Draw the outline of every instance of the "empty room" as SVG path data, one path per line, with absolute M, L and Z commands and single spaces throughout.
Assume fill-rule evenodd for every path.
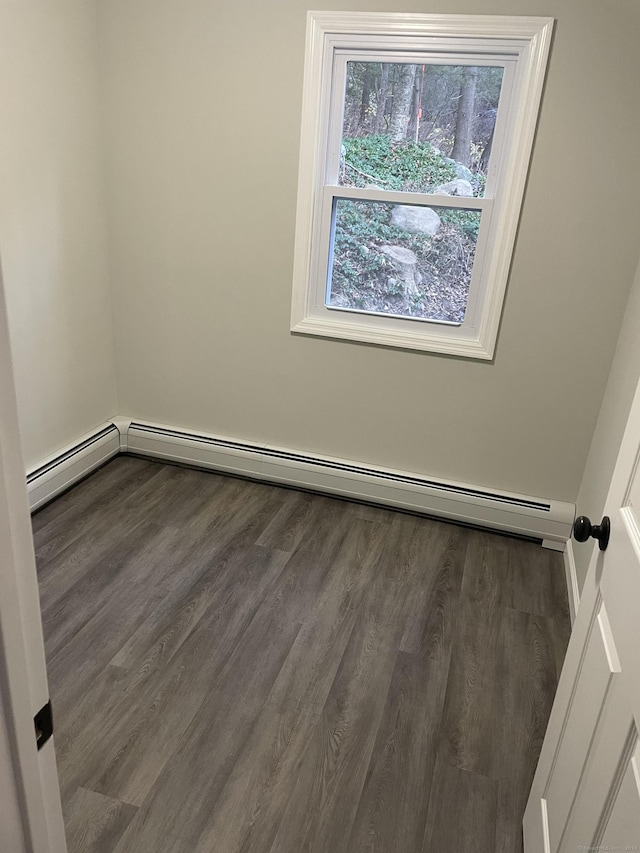
M 640 7 L 635 0 L 481 0 L 356 0 L 308 5 L 294 0 L 0 0 L 0 850 L 5 853 L 560 853 L 640 849 L 640 637 L 636 609 L 640 596 L 640 174 L 637 158 Z

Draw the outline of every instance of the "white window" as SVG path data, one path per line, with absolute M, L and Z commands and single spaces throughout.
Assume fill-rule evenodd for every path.
M 542 89 L 553 20 L 546 18 L 309 12 L 308 19 L 291 329 L 295 332 L 490 359 L 494 351 Z

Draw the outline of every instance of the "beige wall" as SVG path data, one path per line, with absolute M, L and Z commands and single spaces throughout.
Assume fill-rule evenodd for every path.
M 0 3 L 0 250 L 6 288 L 25 463 L 31 465 L 117 412 L 111 317 L 108 289 L 105 215 L 97 77 L 97 50 L 95 4 L 86 0 L 25 0 Z
M 635 0 L 617 2 L 615 14 L 598 0 L 485 0 L 481 7 L 451 0 L 446 11 L 552 15 L 557 22 L 545 97 L 496 356 L 493 364 L 292 335 L 288 332 L 306 3 L 299 0 L 224 3 L 219 0 L 110 0 L 98 3 L 102 89 L 98 89 L 94 3 L 78 1 L 0 3 L 0 104 L 4 121 L 0 140 L 0 245 L 8 298 L 25 457 L 29 465 L 118 411 L 152 420 L 559 499 L 576 499 L 638 253 L 640 175 L 633 167 L 640 116 L 633 108 L 640 63 L 635 46 L 640 10 Z M 118 404 L 115 391 L 101 156 L 105 142 L 111 277 L 116 317 Z M 441 11 L 432 0 L 344 1 L 344 9 Z M 612 186 L 625 191 L 593 194 Z
M 640 171 L 634 168 L 640 131 L 640 113 L 635 109 L 640 63 L 636 42 L 640 24 L 640 6 L 631 0 L 611 6 L 595 0 L 487 0 L 479 5 L 450 0 L 446 11 L 552 15 L 557 23 L 546 92 L 495 361 L 488 363 L 290 335 L 289 320 L 306 1 L 110 0 L 99 5 L 107 151 L 112 272 L 117 322 L 118 380 L 121 412 L 151 420 L 560 499 L 575 500 L 638 253 Z M 341 1 L 339 8 L 441 12 L 434 0 Z
M 599 523 L 603 510 L 624 430 L 637 385 L 640 380 L 640 268 L 639 264 L 628 303 L 602 405 L 590 449 L 577 501 L 577 509 L 580 514 L 589 516 L 593 523 Z M 583 586 L 594 544 L 590 541 L 589 545 L 573 543 L 579 587 Z M 637 245 L 640 250 L 640 238 Z

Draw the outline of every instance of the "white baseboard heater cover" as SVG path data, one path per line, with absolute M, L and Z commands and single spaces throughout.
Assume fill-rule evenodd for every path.
M 416 476 L 406 472 L 367 466 L 338 459 L 318 456 L 193 432 L 156 424 L 131 421 L 122 444 L 129 452 L 218 471 L 393 507 L 544 540 L 543 544 L 561 551 L 570 536 L 575 514 L 574 504 L 509 493 L 501 493 L 476 486 Z
M 27 489 L 32 512 L 80 479 L 120 452 L 120 432 L 114 423 L 108 423 L 85 435 L 72 444 L 65 447 L 27 471 Z

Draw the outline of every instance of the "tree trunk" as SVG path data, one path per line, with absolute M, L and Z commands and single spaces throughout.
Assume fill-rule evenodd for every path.
M 398 67 L 398 75 L 394 89 L 392 110 L 390 124 L 390 137 L 393 142 L 401 142 L 406 140 L 416 71 L 416 65 L 403 64 Z
M 478 71 L 477 67 L 466 67 L 463 73 L 458 104 L 454 142 L 451 158 L 469 167 L 471 159 L 471 149 L 475 99 Z
M 364 74 L 362 94 L 360 108 L 358 127 L 359 128 L 365 125 L 368 119 L 370 106 L 370 100 L 374 73 L 372 65 L 368 64 Z
M 380 247 L 380 251 L 389 258 L 399 281 L 403 288 L 406 307 L 410 309 L 412 298 L 418 295 L 419 292 L 420 274 L 417 267 L 417 256 L 413 251 L 400 246 L 386 245 Z
M 421 108 L 422 80 L 424 71 L 421 73 L 416 71 L 410 108 L 410 113 L 407 132 L 407 138 L 413 141 L 418 142 L 418 137 Z
M 389 63 L 383 63 L 381 69 L 380 87 L 377 91 L 376 104 L 376 114 L 374 128 L 374 133 L 379 134 L 383 133 L 385 126 L 385 120 L 386 106 L 389 84 L 389 77 L 391 66 Z
M 495 123 L 491 130 L 491 133 L 488 141 L 484 148 L 480 160 L 479 165 L 479 169 L 485 176 L 487 173 L 488 165 L 492 147 L 493 137 L 494 137 Z

